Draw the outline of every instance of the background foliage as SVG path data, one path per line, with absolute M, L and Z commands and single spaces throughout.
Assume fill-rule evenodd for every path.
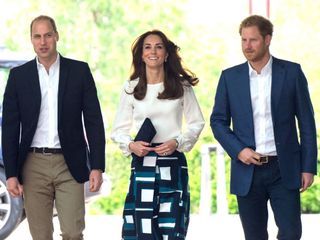
M 198 142 L 192 151 L 187 154 L 189 168 L 192 208 L 193 214 L 199 211 L 201 166 L 200 147 L 203 143 L 216 143 L 209 127 L 209 120 L 216 86 L 221 70 L 232 65 L 245 61 L 241 52 L 238 28 L 240 21 L 248 15 L 248 0 L 207 1 L 203 0 L 179 0 L 175 1 L 165 0 L 65 0 L 45 1 L 31 0 L 27 1 L 11 0 L 0 0 L 1 11 L 0 30 L 0 45 L 5 45 L 12 50 L 22 52 L 29 56 L 34 56 L 29 37 L 29 24 L 33 18 L 41 14 L 46 14 L 55 18 L 60 36 L 58 47 L 61 54 L 67 57 L 79 59 L 89 62 L 96 81 L 104 116 L 107 137 L 107 166 L 106 171 L 112 179 L 112 192 L 108 197 L 102 198 L 91 207 L 91 212 L 102 212 L 110 214 L 121 214 L 123 203 L 128 186 L 130 159 L 123 156 L 117 146 L 110 141 L 109 136 L 122 84 L 129 77 L 131 60 L 131 44 L 140 34 L 152 29 L 161 29 L 181 48 L 181 55 L 186 66 L 196 73 L 201 82 L 195 89 L 207 123 Z M 309 81 L 309 86 L 314 105 L 317 123 L 319 123 L 320 68 L 318 67 L 320 55 L 320 30 L 319 17 L 320 1 L 283 0 L 281 1 L 271 1 L 270 18 L 275 27 L 271 50 L 273 56 L 300 62 Z M 314 186 L 302 195 L 302 208 L 305 213 L 320 212 L 320 180 L 316 177 Z M 212 156 L 212 211 L 216 212 L 216 186 L 215 157 Z M 233 213 L 237 212 L 235 197 L 228 194 L 229 211 Z M 229 180 L 229 159 L 226 155 L 226 173 Z M 256 13 L 265 15 L 264 11 Z

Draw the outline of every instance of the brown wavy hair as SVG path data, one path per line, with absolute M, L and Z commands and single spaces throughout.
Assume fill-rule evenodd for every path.
M 181 58 L 177 52 L 181 49 L 167 38 L 165 34 L 158 30 L 154 30 L 146 32 L 137 38 L 134 42 L 132 46 L 132 55 L 133 59 L 132 64 L 132 73 L 129 80 L 134 80 L 139 78 L 139 81 L 132 93 L 137 100 L 141 100 L 145 97 L 147 89 L 146 68 L 144 61 L 142 59 L 143 44 L 146 37 L 150 35 L 156 35 L 160 37 L 168 54 L 167 61 L 164 62 L 164 91 L 158 94 L 158 99 L 177 99 L 183 96 L 184 91 L 183 88 L 184 85 L 195 86 L 199 81 L 195 74 L 189 70 L 183 67 L 181 62 Z

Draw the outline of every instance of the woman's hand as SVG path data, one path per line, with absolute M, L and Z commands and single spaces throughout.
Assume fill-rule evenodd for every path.
M 150 145 L 149 143 L 142 141 L 138 141 L 134 142 L 131 142 L 129 145 L 129 150 L 135 154 L 140 157 L 146 156 L 149 152 L 150 151 L 154 150 L 153 149 Z
M 157 146 L 153 149 L 158 155 L 163 156 L 171 155 L 176 149 L 177 147 L 177 141 L 174 139 L 167 141 L 162 144 Z

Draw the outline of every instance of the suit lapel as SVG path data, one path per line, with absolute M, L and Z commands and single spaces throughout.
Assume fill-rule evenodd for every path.
M 272 70 L 272 77 L 271 96 L 271 107 L 273 115 L 276 112 L 277 108 L 279 105 L 279 101 L 284 82 L 285 75 L 285 71 L 281 64 L 280 60 L 273 57 Z
M 248 110 L 247 111 L 248 116 L 251 116 L 250 120 L 252 124 L 253 122 L 253 115 L 251 99 L 250 86 L 249 69 L 248 64 L 246 61 L 241 67 L 239 71 L 240 71 L 238 75 L 240 79 L 239 80 L 240 84 L 237 85 L 238 90 L 240 94 L 242 101 L 241 103 L 242 107 L 240 108 Z
M 241 116 L 243 116 L 242 120 L 240 121 L 245 121 L 242 125 L 243 129 L 242 130 L 247 133 L 249 137 L 250 136 L 251 143 L 251 147 L 255 148 L 255 140 L 254 127 L 253 112 L 251 98 L 250 84 L 249 69 L 248 62 L 243 63 L 245 64 L 240 65 L 240 67 L 237 72 L 235 77 L 237 78 L 238 83 L 234 84 L 235 88 L 234 90 L 236 93 L 237 98 L 235 99 L 237 111 L 239 111 Z

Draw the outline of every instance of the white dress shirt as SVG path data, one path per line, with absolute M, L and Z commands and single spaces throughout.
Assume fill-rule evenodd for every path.
M 132 140 L 131 133 L 131 128 L 133 124 L 135 125 L 135 134 L 142 124 L 145 118 L 149 117 L 156 129 L 157 133 L 152 142 L 155 143 L 161 143 L 176 138 L 179 144 L 177 150 L 181 152 L 189 151 L 195 144 L 204 126 L 204 119 L 192 87 L 184 86 L 184 94 L 181 98 L 173 100 L 157 98 L 158 94 L 163 91 L 164 87 L 163 83 L 152 84 L 148 84 L 145 98 L 142 100 L 138 100 L 134 98 L 133 94 L 127 94 L 131 93 L 138 82 L 138 79 L 131 81 L 127 81 L 124 85 L 120 100 L 119 106 L 115 118 L 113 128 L 111 134 L 111 139 L 115 142 L 119 143 L 121 149 L 125 155 L 129 155 L 130 153 L 128 146 Z M 184 116 L 184 126 L 182 126 L 183 114 Z
M 58 118 L 57 114 L 58 110 L 58 90 L 59 82 L 60 62 L 60 58 L 59 53 L 55 62 L 51 65 L 48 73 L 45 68 L 38 60 L 36 57 L 39 80 L 41 92 L 41 105 L 37 128 L 32 142 L 31 147 L 40 147 L 59 148 L 61 147 L 58 134 L 58 129 L 57 124 Z
M 252 109 L 253 111 L 254 129 L 255 137 L 256 149 L 255 151 L 263 155 L 277 155 L 275 146 L 273 126 L 271 110 L 271 100 L 272 66 L 272 57 L 270 57 L 269 62 L 262 68 L 260 75 L 249 65 L 250 88 Z

